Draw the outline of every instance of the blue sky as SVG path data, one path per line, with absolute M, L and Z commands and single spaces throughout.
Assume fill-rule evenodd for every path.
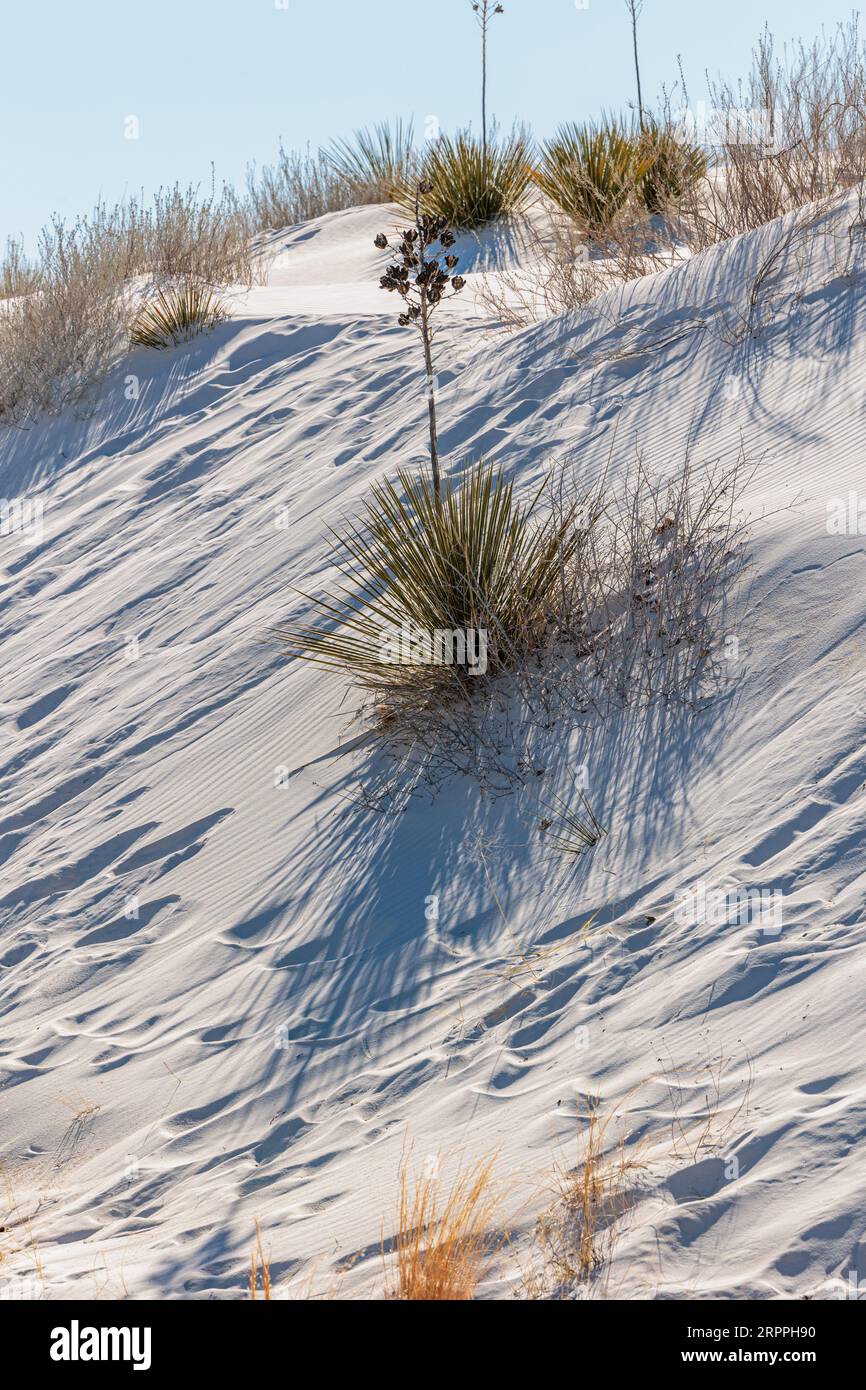
M 19 234 L 31 245 L 40 226 L 55 212 L 68 217 L 88 210 L 100 197 L 111 203 L 143 188 L 146 194 L 175 181 L 209 184 L 212 160 L 219 180 L 242 183 L 247 163 L 273 160 L 281 137 L 288 146 L 318 145 L 389 116 L 414 117 L 419 128 L 432 115 L 449 131 L 479 119 L 479 46 L 470 0 L 440 0 L 433 6 L 382 0 L 30 0 L 9 0 L 4 9 L 0 127 L 3 141 L 0 186 L 0 239 Z M 550 0 L 505 0 L 506 14 L 494 21 L 491 34 L 489 103 L 502 124 L 523 118 L 542 136 L 566 119 L 583 119 L 634 100 L 633 71 L 626 0 Z M 704 70 L 736 77 L 747 71 L 750 50 L 766 19 L 778 39 L 810 38 L 851 14 L 851 4 L 800 0 L 644 0 L 640 31 L 645 98 L 676 79 L 676 54 L 681 53 L 693 103 L 705 95 Z M 129 116 L 138 121 L 138 139 L 127 138 Z

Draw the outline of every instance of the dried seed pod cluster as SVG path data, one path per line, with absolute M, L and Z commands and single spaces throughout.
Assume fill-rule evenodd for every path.
M 397 258 L 380 279 L 381 288 L 390 292 L 397 292 L 405 302 L 405 309 L 399 318 L 400 325 L 407 326 L 414 324 L 440 304 L 450 288 L 452 295 L 461 292 L 466 282 L 462 276 L 453 274 L 459 258 L 449 253 L 456 241 L 444 218 L 424 214 L 420 216 L 416 227 L 405 229 L 395 249 L 383 233 L 376 237 L 375 244 L 379 250 L 396 249 Z M 439 252 L 431 254 L 437 246 Z

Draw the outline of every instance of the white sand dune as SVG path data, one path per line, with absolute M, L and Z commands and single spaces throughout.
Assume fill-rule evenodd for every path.
M 90 414 L 0 434 L 0 496 L 43 499 L 45 537 L 3 537 L 0 870 L 0 1133 L 4 1186 L 15 1200 L 6 1242 L 38 1245 L 46 1296 L 240 1296 L 257 1218 L 282 1291 L 337 1288 L 343 1298 L 382 1292 L 381 1234 L 393 1231 L 400 1154 L 440 1155 L 445 1179 L 459 1161 L 495 1151 L 513 1198 L 514 1242 L 485 1292 L 510 1295 L 555 1162 L 567 1162 L 587 1095 L 620 1112 L 628 1148 L 650 1145 L 617 1248 L 610 1289 L 627 1296 L 766 1297 L 815 1294 L 866 1271 L 866 797 L 865 536 L 827 533 L 827 502 L 865 488 L 866 280 L 853 206 L 837 209 L 789 246 L 779 223 L 507 340 L 492 336 L 469 291 L 441 313 L 442 444 L 452 466 L 469 457 L 497 458 L 529 496 L 549 459 L 571 455 L 588 479 L 642 455 L 660 474 L 744 453 L 751 462 L 752 575 L 732 624 L 742 655 L 721 698 L 705 712 L 631 713 L 560 736 L 546 785 L 565 787 L 568 766 L 587 764 L 594 807 L 610 833 L 579 873 L 562 873 L 539 841 L 533 791 L 489 801 L 464 783 L 379 810 L 357 794 L 381 763 L 339 676 L 287 661 L 266 634 L 328 581 L 327 528 L 356 507 L 372 481 L 425 458 L 425 414 L 416 341 L 396 325 L 393 300 L 379 292 L 373 236 L 396 218 L 387 208 L 338 213 L 285 234 L 268 285 L 239 298 L 234 319 L 188 349 L 126 359 Z M 676 904 L 696 881 L 783 893 L 783 931 L 684 920 Z M 696 1151 L 677 1133 L 677 1106 L 697 1124 L 718 1076 L 716 1132 Z M 755 278 L 774 252 L 748 331 L 743 323 Z M 22 1250 L 2 1273 L 33 1270 L 33 1251 Z

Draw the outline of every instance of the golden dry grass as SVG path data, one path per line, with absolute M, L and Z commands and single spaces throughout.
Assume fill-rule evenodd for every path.
M 505 1237 L 496 1228 L 496 1217 L 502 1201 L 493 1176 L 495 1157 L 468 1164 L 459 1171 L 447 1195 L 443 1198 L 439 1176 L 428 1168 L 412 1181 L 406 1159 L 401 1166 L 397 1230 L 394 1246 L 393 1282 L 387 1296 L 406 1301 L 470 1301 Z
M 32 1298 L 45 1296 L 45 1274 L 42 1258 L 33 1228 L 33 1217 L 15 1195 L 12 1180 L 4 1165 L 0 1162 L 0 1299 L 21 1297 Z M 20 1256 L 27 1256 L 28 1263 L 22 1268 Z
M 261 1297 L 266 1301 L 272 1301 L 272 1288 L 270 1270 L 270 1253 L 266 1257 L 263 1248 L 260 1226 L 258 1218 L 255 1223 L 256 1237 L 256 1243 L 250 1251 L 250 1269 L 249 1280 L 250 1298 L 254 1301 L 258 1301 L 260 1287 Z

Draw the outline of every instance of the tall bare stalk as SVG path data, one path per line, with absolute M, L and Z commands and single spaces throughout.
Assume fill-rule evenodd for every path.
M 626 5 L 630 15 L 633 39 L 634 60 L 636 76 L 638 102 L 639 122 L 642 130 L 644 127 L 644 109 L 642 97 L 637 35 L 637 22 L 643 7 L 643 0 L 626 0 Z
M 494 16 L 504 13 L 504 7 L 499 3 L 494 4 L 491 0 L 473 0 L 472 7 L 476 15 L 482 35 L 482 139 L 483 151 L 486 158 L 488 145 L 487 124 L 487 46 L 489 27 L 491 21 Z

